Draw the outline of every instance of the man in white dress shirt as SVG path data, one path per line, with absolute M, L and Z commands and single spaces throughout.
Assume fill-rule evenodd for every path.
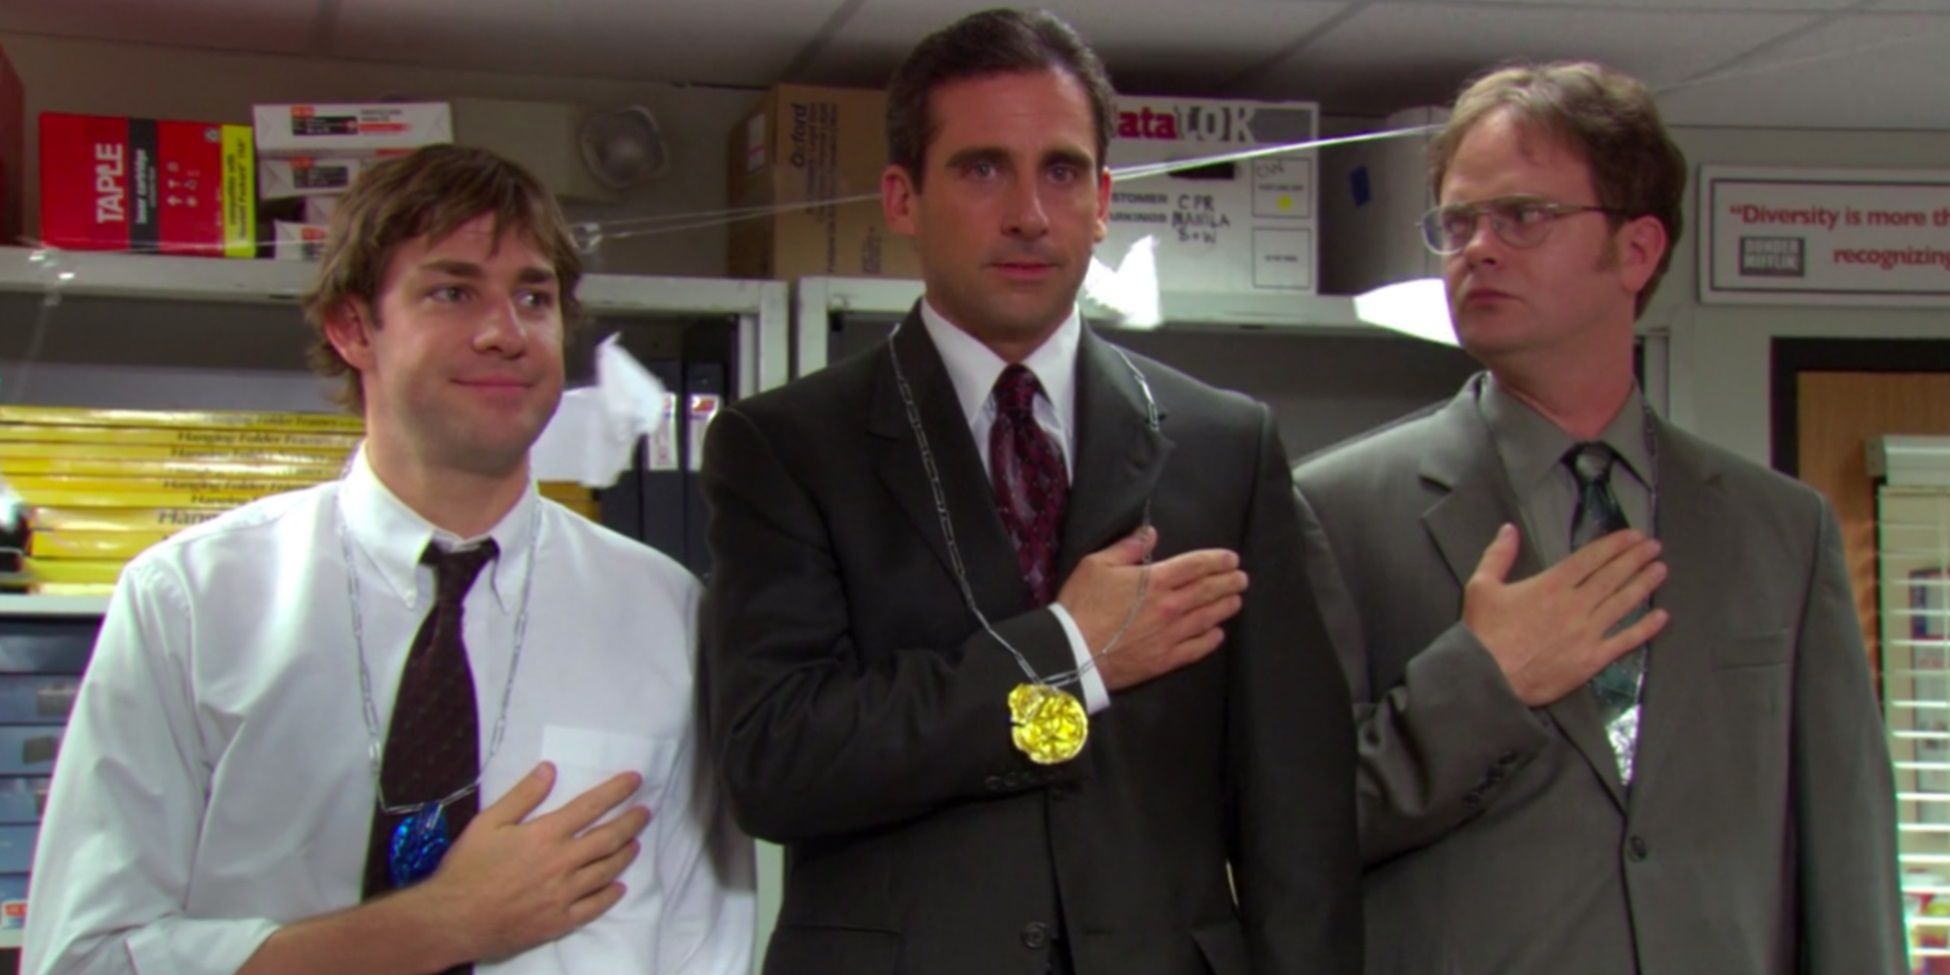
M 749 968 L 753 898 L 750 843 L 729 823 L 707 763 L 699 760 L 692 706 L 697 581 L 674 562 L 540 498 L 531 480 L 527 451 L 556 409 L 563 382 L 563 328 L 575 318 L 580 263 L 558 208 L 531 176 L 484 151 L 438 146 L 373 168 L 345 198 L 305 312 L 323 336 L 313 358 L 365 415 L 368 436 L 343 481 L 265 499 L 173 537 L 131 563 L 115 593 L 63 748 L 34 867 L 23 970 L 32 973 L 391 973 L 462 972 L 739 973 Z M 462 760 L 463 778 L 423 795 L 396 779 L 396 750 L 409 761 Z M 443 653 L 473 694 L 401 690 L 422 661 Z M 425 727 L 461 735 L 452 750 L 428 742 Z M 456 588 L 448 565 L 471 560 Z

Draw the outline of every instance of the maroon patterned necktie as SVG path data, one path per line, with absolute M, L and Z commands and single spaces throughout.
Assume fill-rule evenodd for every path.
M 998 511 L 1015 547 L 1021 572 L 1039 606 L 1053 602 L 1057 591 L 1056 568 L 1057 546 L 1069 488 L 1064 460 L 1057 442 L 1035 422 L 1033 406 L 1041 388 L 1031 370 L 1019 364 L 1011 364 L 1002 373 L 992 391 L 997 414 L 990 432 L 990 478 Z
M 463 601 L 482 569 L 499 551 L 491 539 L 475 547 L 446 552 L 430 542 L 420 561 L 434 569 L 437 598 L 414 638 L 403 667 L 382 754 L 380 785 L 385 802 L 394 806 L 438 801 L 478 779 L 480 736 L 474 683 L 463 639 Z M 393 888 L 388 869 L 389 842 L 403 817 L 376 808 L 370 835 L 363 894 L 368 900 Z M 472 792 L 445 805 L 449 837 L 456 840 L 479 809 L 478 793 Z M 468 971 L 470 965 L 449 971 Z

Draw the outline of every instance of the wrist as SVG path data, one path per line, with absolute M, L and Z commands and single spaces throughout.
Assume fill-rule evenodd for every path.
M 412 933 L 408 936 L 417 946 L 417 967 L 427 971 L 443 971 L 458 965 L 477 961 L 486 954 L 486 947 L 479 933 L 479 925 L 464 900 L 449 893 L 436 877 L 380 900 L 378 905 L 387 905 L 397 912 L 400 929 Z

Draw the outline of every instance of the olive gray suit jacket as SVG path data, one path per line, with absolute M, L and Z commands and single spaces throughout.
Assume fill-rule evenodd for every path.
M 1671 575 L 1653 598 L 1671 621 L 1650 646 L 1634 782 L 1625 789 L 1588 689 L 1536 710 L 1523 706 L 1479 642 L 1460 622 L 1463 586 L 1501 523 L 1522 524 L 1508 479 L 1475 401 L 1480 375 L 1452 401 L 1304 461 L 1296 470 L 1312 578 L 1355 699 L 1359 755 L 1357 800 L 1366 868 L 1367 970 L 1375 975 L 1776 975 L 1887 975 L 1904 969 L 1889 758 L 1832 513 L 1817 492 L 1655 420 L 1657 531 Z M 1512 579 L 1537 573 L 1540 561 L 1526 542 Z

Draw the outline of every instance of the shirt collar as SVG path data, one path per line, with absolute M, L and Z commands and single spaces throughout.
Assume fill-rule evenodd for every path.
M 947 370 L 966 418 L 972 421 L 990 407 L 992 389 L 1007 363 L 987 346 L 946 319 L 924 298 L 921 304 L 921 319 Z M 1022 362 L 1037 377 L 1059 423 L 1067 429 L 1074 412 L 1075 368 L 1081 333 L 1081 318 L 1074 306 L 1060 327 Z
M 431 540 L 447 549 L 474 544 L 493 538 L 500 552 L 484 573 L 500 610 L 508 612 L 519 595 L 518 588 L 539 527 L 539 496 L 532 479 L 515 505 L 484 535 L 465 539 L 431 524 L 396 496 L 373 471 L 362 444 L 353 456 L 339 493 L 339 514 L 356 547 L 395 595 L 410 606 L 420 606 L 432 599 L 433 572 L 420 566 L 420 558 Z
M 1554 473 L 1575 441 L 1560 428 L 1505 389 L 1491 373 L 1483 385 L 1479 402 L 1500 458 L 1521 498 L 1526 497 Z M 1634 383 L 1621 409 L 1601 432 L 1599 440 L 1611 447 L 1632 476 L 1649 490 L 1652 486 L 1650 429 L 1645 420 L 1646 410 L 1642 393 Z

